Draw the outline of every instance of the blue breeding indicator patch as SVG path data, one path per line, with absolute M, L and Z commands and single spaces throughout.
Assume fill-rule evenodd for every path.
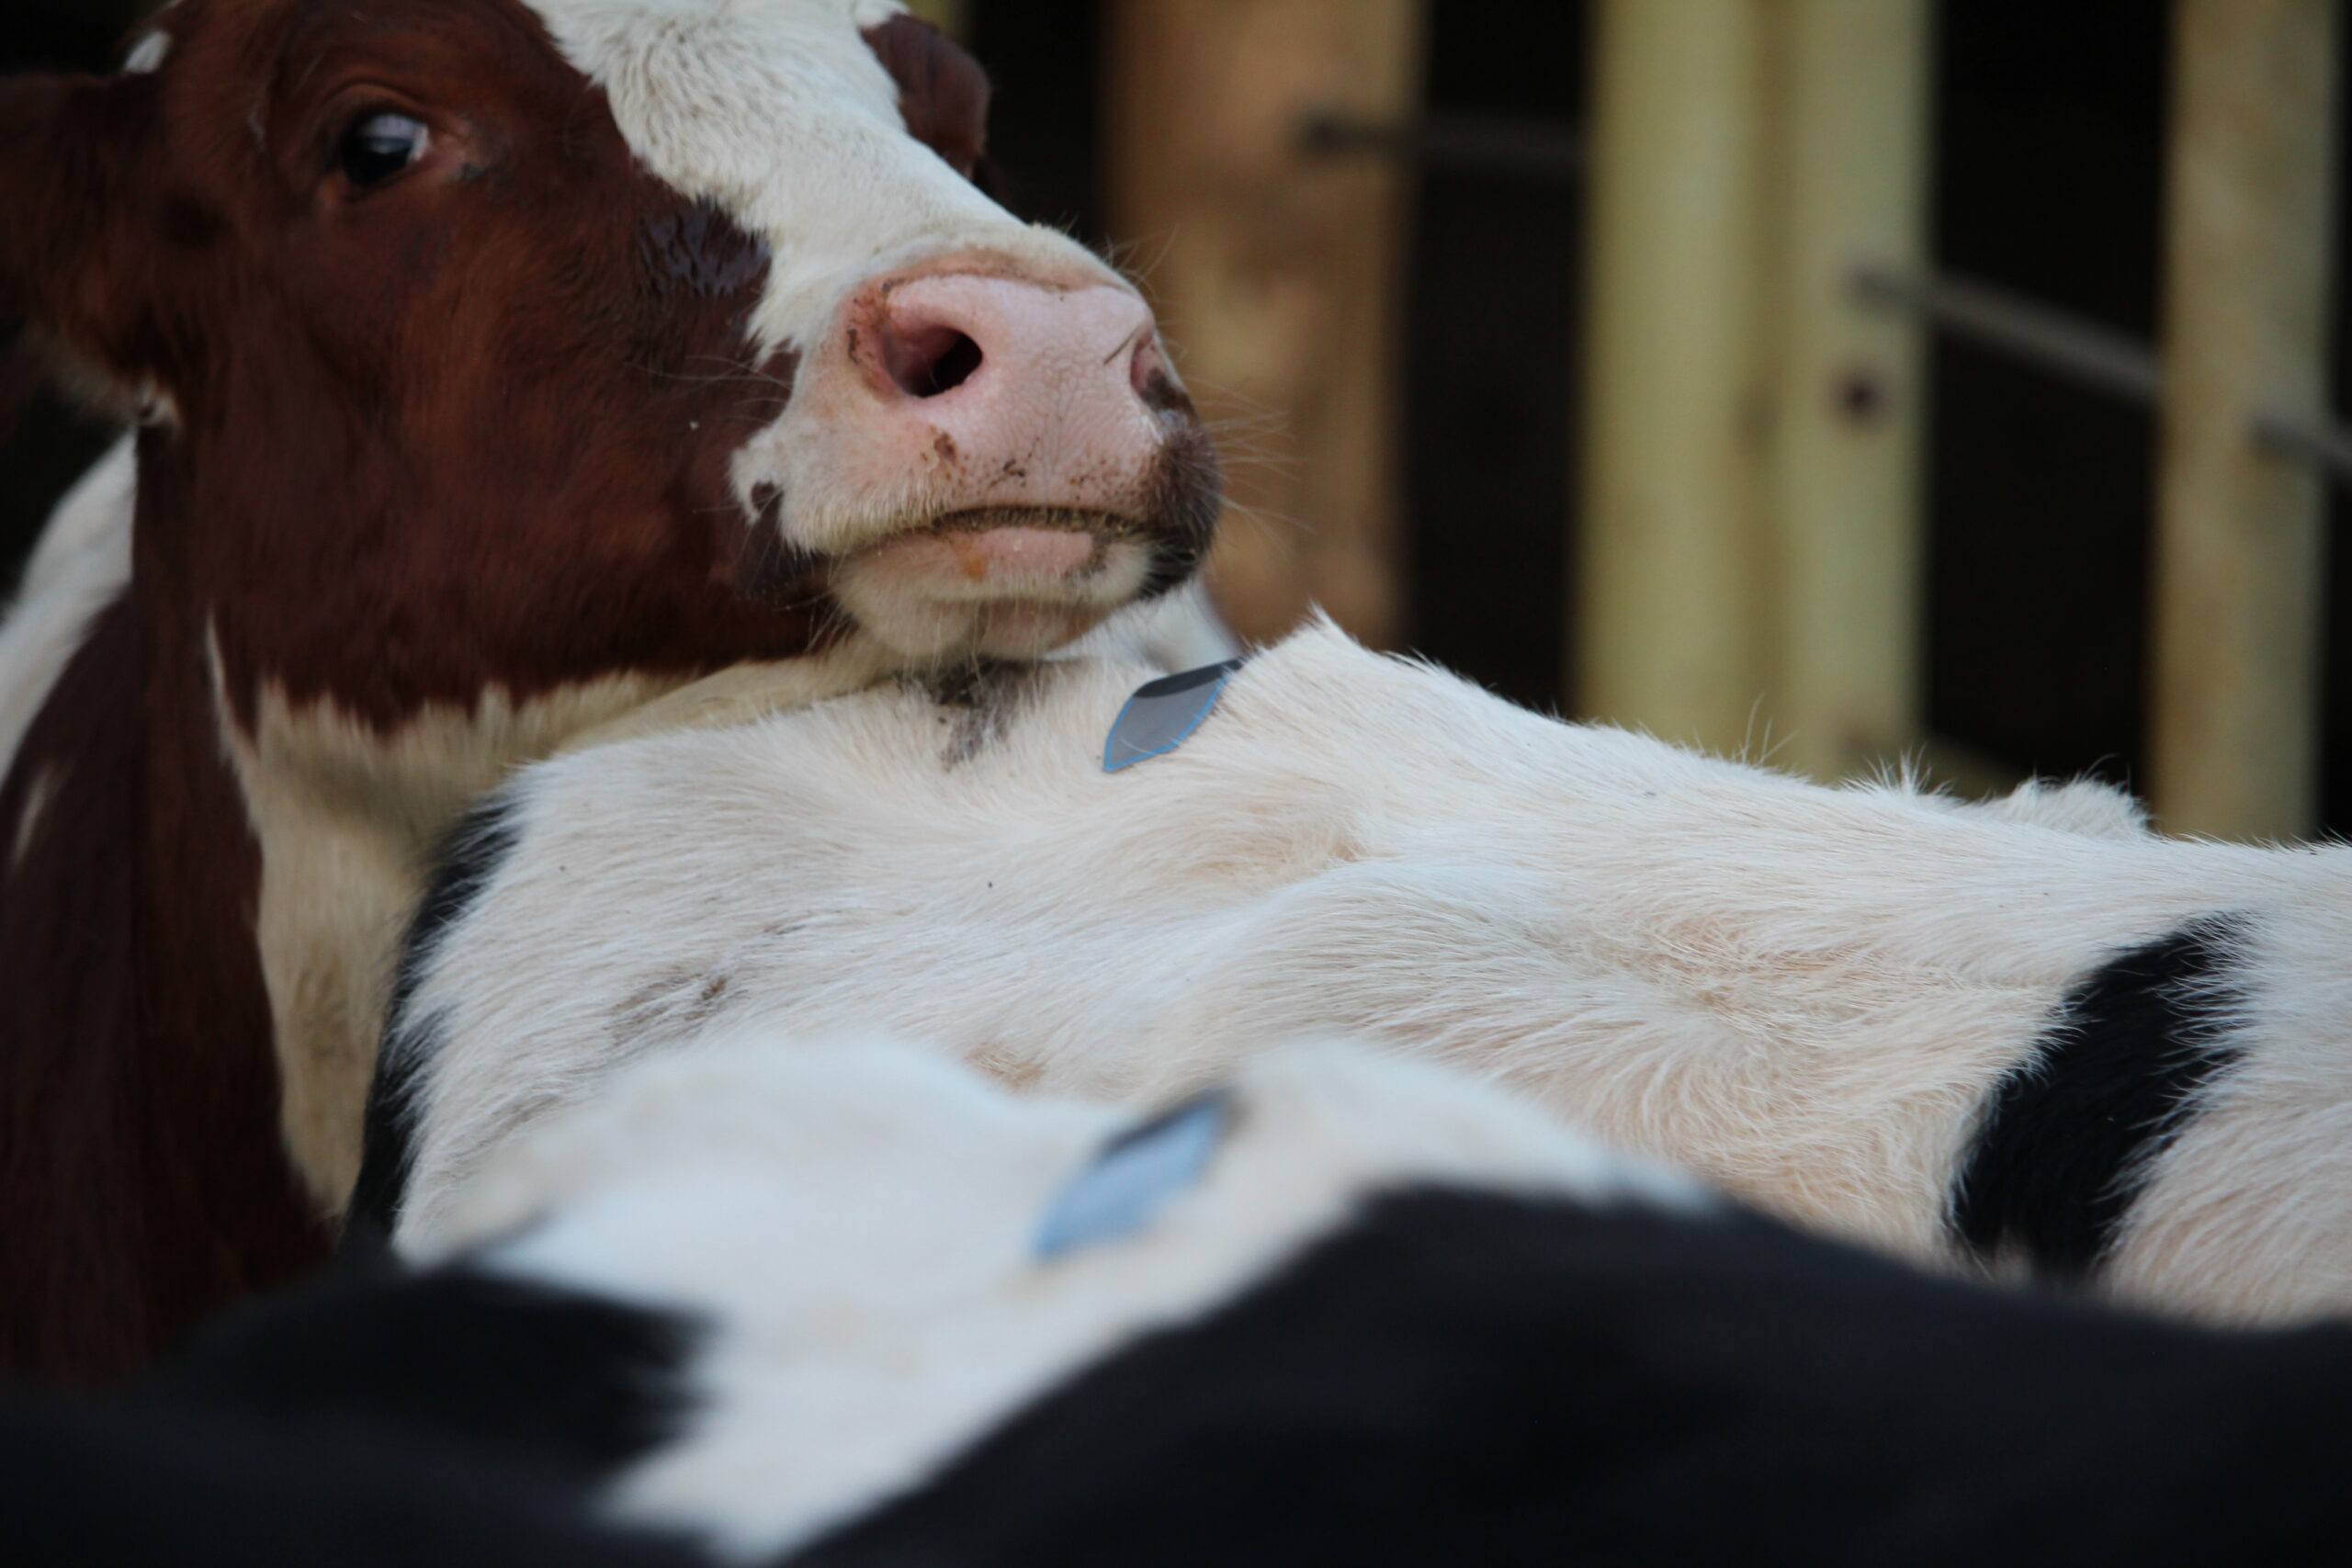
M 1114 722 L 1105 745 L 1103 765 L 1106 772 L 1114 772 L 1174 750 L 1193 735 L 1217 705 L 1227 683 L 1244 660 L 1237 659 L 1148 682 L 1132 695 Z
M 1073 1250 L 1125 1237 L 1144 1230 L 1168 1205 L 1200 1180 L 1230 1126 L 1232 1109 L 1229 1094 L 1219 1090 L 1201 1097 L 1116 1138 L 1056 1197 L 1038 1233 L 1036 1255 L 1048 1260 Z

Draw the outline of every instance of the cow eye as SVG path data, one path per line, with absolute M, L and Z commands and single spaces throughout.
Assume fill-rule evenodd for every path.
M 360 119 L 345 133 L 337 149 L 338 166 L 356 189 L 365 191 L 381 185 L 401 174 L 424 157 L 430 144 L 430 130 L 422 121 L 405 114 L 380 111 Z

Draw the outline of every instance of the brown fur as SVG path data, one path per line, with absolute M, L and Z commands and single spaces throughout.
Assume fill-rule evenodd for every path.
M 103 615 L 27 738 L 0 799 L 0 818 L 15 824 L 32 780 L 59 769 L 42 818 L 0 904 L 0 1270 L 9 1288 L 0 1342 L 7 1368 L 93 1381 L 129 1372 L 205 1309 L 274 1281 L 322 1255 L 325 1229 L 300 1197 L 279 1140 L 267 1008 L 249 931 L 233 919 L 190 919 L 252 907 L 258 857 L 218 747 L 200 664 L 150 676 L 139 609 L 128 596 Z
M 974 177 L 984 163 L 990 86 L 985 73 L 972 58 L 926 22 L 903 14 L 865 32 L 864 37 L 899 87 L 901 113 L 912 136 L 928 144 L 967 179 Z
M 774 550 L 729 490 L 729 456 L 788 400 L 792 363 L 760 359 L 744 331 L 768 267 L 761 243 L 640 169 L 602 100 L 515 0 L 188 0 L 167 16 L 175 48 L 159 74 L 0 83 L 0 317 L 28 320 L 118 389 L 163 390 L 178 417 L 142 434 L 132 589 L 103 617 L 36 721 L 0 791 L 0 825 L 12 831 L 44 777 L 54 786 L 0 902 L 0 1372 L 97 1381 L 134 1368 L 209 1310 L 322 1258 L 329 1237 L 291 1171 L 279 1134 L 271 1014 L 254 936 L 261 855 L 217 725 L 214 657 L 232 722 L 250 737 L 266 688 L 391 734 L 430 703 L 468 707 L 491 689 L 516 701 L 608 674 L 695 675 L 821 647 L 833 623 L 819 561 Z M 908 122 L 967 173 L 981 156 L 986 80 L 937 35 L 892 23 L 875 44 L 901 84 Z M 335 141 L 356 117 L 388 108 L 420 116 L 435 131 L 426 164 L 362 196 L 334 170 Z

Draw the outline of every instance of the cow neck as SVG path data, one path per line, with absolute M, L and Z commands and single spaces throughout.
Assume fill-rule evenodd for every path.
M 435 621 L 435 595 L 369 570 L 370 559 L 330 562 L 322 533 L 401 565 L 399 515 L 352 518 L 366 506 L 365 454 L 345 468 L 345 491 L 328 494 L 325 476 L 189 453 L 187 436 L 157 430 L 143 440 L 134 576 L 148 688 L 171 694 L 203 722 L 182 738 L 231 784 L 218 818 L 179 824 L 194 839 L 236 830 L 249 837 L 257 868 L 209 903 L 231 910 L 257 957 L 277 1079 L 282 1139 L 318 1213 L 339 1213 L 358 1174 L 362 1110 L 380 1034 L 393 948 L 416 903 L 440 837 L 473 800 L 525 763 L 745 665 L 786 672 L 775 684 L 806 698 L 827 694 L 823 675 L 854 675 L 804 609 L 763 605 L 737 585 L 738 559 L 707 538 L 650 550 L 645 572 L 582 571 L 559 557 L 542 570 L 576 579 L 569 607 L 533 605 L 560 624 L 533 639 L 529 618 L 477 603 L 470 615 Z M 636 591 L 668 572 L 667 604 L 607 603 L 611 578 Z M 548 527 L 545 515 L 515 529 Z
M 0 1043 L 12 1055 L 11 1073 L 0 1077 L 0 1371 L 98 1383 L 131 1372 L 217 1308 L 288 1278 L 324 1257 L 329 1240 L 278 1137 L 267 996 L 251 935 L 260 867 L 258 848 L 221 750 L 186 626 L 153 596 L 129 588 L 93 625 L 25 737 L 0 795 L 0 818 L 20 825 L 0 918 Z

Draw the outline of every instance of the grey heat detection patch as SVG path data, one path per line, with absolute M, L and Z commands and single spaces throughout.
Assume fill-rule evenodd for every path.
M 1035 1244 L 1038 1258 L 1048 1260 L 1080 1248 L 1126 1237 L 1147 1228 L 1169 1204 L 1200 1180 L 1229 1129 L 1233 1113 L 1229 1094 L 1219 1091 L 1198 1098 L 1115 1139 L 1054 1199 Z
M 1114 721 L 1104 748 L 1104 771 L 1114 772 L 1172 750 L 1187 740 L 1216 707 L 1229 679 L 1244 661 L 1237 659 L 1150 682 L 1136 691 Z

